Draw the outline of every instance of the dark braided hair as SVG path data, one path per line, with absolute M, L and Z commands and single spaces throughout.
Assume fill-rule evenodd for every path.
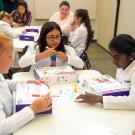
M 91 41 L 93 37 L 94 32 L 93 31 L 91 27 L 89 15 L 87 10 L 85 9 L 77 9 L 75 12 L 75 16 L 80 17 L 81 17 L 81 23 L 84 23 L 87 29 L 88 32 L 87 41 L 86 43 L 88 46 Z

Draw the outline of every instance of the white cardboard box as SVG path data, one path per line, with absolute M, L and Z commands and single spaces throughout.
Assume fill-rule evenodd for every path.
M 29 105 L 35 100 L 40 97 L 45 96 L 49 91 L 48 87 L 44 84 L 39 85 L 32 83 L 18 83 L 17 86 L 15 100 L 15 106 L 16 110 L 15 111 L 17 112 L 24 108 L 25 107 Z M 52 109 L 49 110 L 44 112 L 42 112 L 46 114 L 47 113 L 51 113 L 52 111 Z
M 108 75 L 100 75 L 99 77 L 95 77 L 89 78 L 84 80 L 84 86 L 88 88 L 89 88 L 87 92 L 89 93 L 93 93 L 94 94 L 106 96 L 110 95 L 115 96 L 125 96 L 123 95 L 128 96 L 129 94 L 129 89 L 128 89 L 124 87 L 116 80 L 110 76 Z
M 59 66 L 55 67 L 43 67 L 35 68 L 34 73 L 35 78 L 38 79 L 44 80 L 48 82 L 49 84 L 64 83 L 68 83 L 77 82 L 78 78 L 78 74 L 72 67 L 68 66 Z

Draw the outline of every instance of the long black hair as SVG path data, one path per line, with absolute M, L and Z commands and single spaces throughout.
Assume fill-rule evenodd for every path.
M 117 36 L 116 36 L 110 41 L 109 45 L 109 49 L 113 49 L 119 53 L 126 54 L 128 56 L 132 54 L 133 52 L 135 55 L 135 42 L 134 38 L 127 34 L 121 34 Z
M 46 38 L 47 34 L 53 30 L 56 29 L 60 32 L 61 38 L 62 36 L 62 32 L 59 25 L 55 22 L 49 21 L 50 22 L 45 22 L 41 29 L 40 34 L 40 35 L 37 41 L 37 45 L 39 45 L 39 51 L 42 52 L 45 50 L 46 50 L 47 45 Z M 65 49 L 63 41 L 63 39 L 61 39 L 60 43 L 56 49 L 55 47 L 55 50 L 64 52 L 65 54 Z
M 77 9 L 75 12 L 75 16 L 80 17 L 81 17 L 81 23 L 84 23 L 87 29 L 88 33 L 86 45 L 90 45 L 89 44 L 93 38 L 94 31 L 92 30 L 89 16 L 88 11 L 85 9 Z

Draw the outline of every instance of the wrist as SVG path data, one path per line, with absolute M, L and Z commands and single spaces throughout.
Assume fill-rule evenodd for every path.
M 32 105 L 31 103 L 30 107 L 34 114 L 35 116 L 36 112 L 35 109 Z
M 103 100 L 102 96 L 100 96 L 96 95 L 95 99 L 95 103 L 101 103 L 102 105 L 103 102 Z
M 67 62 L 68 60 L 68 56 L 66 54 L 64 61 Z
M 101 96 L 99 96 L 99 103 L 103 104 L 103 97 Z

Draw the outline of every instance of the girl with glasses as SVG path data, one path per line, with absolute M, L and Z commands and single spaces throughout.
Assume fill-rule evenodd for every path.
M 28 49 L 24 55 L 20 58 L 19 62 L 19 66 L 22 67 L 32 66 L 32 70 L 34 67 L 49 66 L 57 66 L 66 65 L 70 65 L 76 68 L 83 68 L 84 63 L 83 62 L 76 54 L 74 49 L 72 47 L 64 45 L 63 43 L 62 34 L 61 30 L 58 24 L 50 21 L 51 22 L 47 22 L 42 26 L 39 38 L 38 37 L 37 44 L 34 46 L 29 46 Z M 52 61 L 55 60 L 55 63 L 52 64 Z

